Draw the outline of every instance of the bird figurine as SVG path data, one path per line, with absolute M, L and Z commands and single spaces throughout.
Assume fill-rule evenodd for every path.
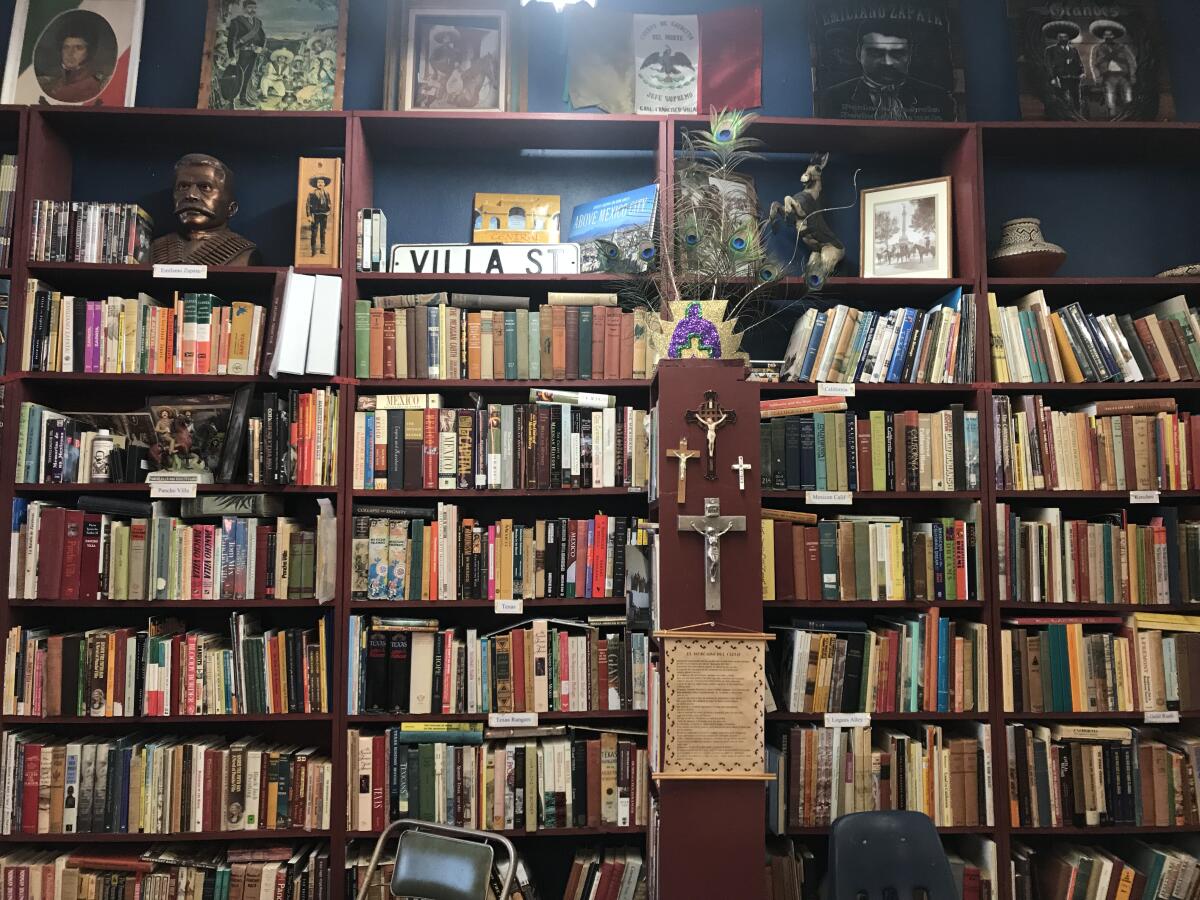
M 845 246 L 824 218 L 825 208 L 821 201 L 823 172 L 829 160 L 829 152 L 813 154 L 801 179 L 802 189 L 797 194 L 785 197 L 782 202 L 774 200 L 770 207 L 768 221 L 772 233 L 776 231 L 782 221 L 796 228 L 798 240 L 803 242 L 810 252 L 804 271 L 805 284 L 812 290 L 820 290 L 845 256 Z
M 694 66 L 689 57 L 681 52 L 675 51 L 668 47 L 650 54 L 645 58 L 640 67 L 642 69 L 658 67 L 662 74 L 666 76 L 672 76 L 680 74 L 680 67 L 694 70 Z

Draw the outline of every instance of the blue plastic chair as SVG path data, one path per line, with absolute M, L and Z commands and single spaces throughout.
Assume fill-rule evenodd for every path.
M 829 844 L 828 900 L 911 900 L 959 900 L 952 873 L 935 826 L 931 819 L 919 812 L 897 810 L 848 814 L 834 821 Z

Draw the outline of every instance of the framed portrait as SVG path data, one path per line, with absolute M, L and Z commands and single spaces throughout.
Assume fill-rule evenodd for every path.
M 17 0 L 0 102 L 11 104 L 132 107 L 135 103 L 145 0 Z
M 409 10 L 404 58 L 402 108 L 407 110 L 505 111 L 508 82 L 508 16 L 503 10 L 447 9 L 443 8 L 413 8 Z
M 200 108 L 262 110 L 315 111 L 342 109 L 346 34 L 346 0 L 209 0 L 209 5 L 198 102 Z
M 953 271 L 953 240 L 951 214 L 951 177 L 939 178 L 863 190 L 861 194 L 861 276 L 867 278 L 951 278 Z
M 963 53 L 957 30 L 956 0 L 882 0 L 867 4 L 851 0 L 810 0 L 810 34 L 815 116 L 824 118 L 926 121 L 954 121 L 965 117 Z
M 1174 117 L 1174 105 L 1164 56 L 1165 47 L 1159 27 L 1155 0 L 1125 0 L 1100 6 L 1083 4 L 1048 4 L 1043 0 L 1008 0 L 1008 11 L 1018 58 L 1021 115 L 1026 120 L 1092 121 L 1137 121 L 1168 120 Z

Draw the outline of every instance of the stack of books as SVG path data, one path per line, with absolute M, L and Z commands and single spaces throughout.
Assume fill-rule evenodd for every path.
M 331 761 L 314 747 L 283 746 L 253 738 L 234 740 L 212 736 L 186 737 L 138 734 L 73 739 L 51 738 L 42 732 L 6 731 L 1 736 L 4 753 L 0 766 L 4 795 L 0 800 L 0 834 L 28 836 L 71 833 L 158 834 L 268 830 L 327 830 L 330 826 Z
M 406 723 L 377 735 L 350 729 L 347 746 L 350 781 L 358 790 L 350 790 L 346 824 L 352 831 L 377 832 L 399 817 L 492 831 L 535 831 L 557 828 L 645 825 L 648 805 L 648 770 L 646 750 L 630 737 L 613 732 L 576 729 L 570 735 L 564 726 L 484 731 L 471 723 L 431 723 L 438 731 L 410 729 L 426 723 Z
M 959 404 L 934 412 L 873 410 L 861 415 L 846 411 L 846 401 L 816 396 L 765 400 L 760 402 L 760 479 L 763 490 L 938 491 L 977 491 L 980 485 L 978 413 Z
M 970 383 L 975 377 L 976 318 L 974 296 L 957 289 L 928 311 L 905 307 L 886 312 L 858 309 L 839 304 L 827 310 L 807 309 L 791 333 L 783 367 L 783 380 L 820 382 L 913 383 Z
M 336 516 L 319 516 L 315 528 L 290 517 L 256 518 L 227 516 L 214 523 L 190 523 L 168 513 L 163 503 L 144 504 L 146 515 L 123 516 L 56 506 L 47 502 L 16 498 L 13 503 L 9 598 L 56 601 L 135 600 L 175 600 L 312 599 L 330 600 L 336 561 Z
M 1178 510 L 1158 506 L 1146 524 L 1132 523 L 1127 512 L 1104 513 L 1085 520 L 1064 519 L 1061 508 L 1017 509 L 1001 502 L 996 509 L 999 594 L 1006 602 L 1027 603 L 1171 604 L 1180 605 L 1200 599 L 1200 522 L 1178 522 Z
M 778 631 L 778 674 L 773 680 L 778 707 L 789 712 L 987 712 L 987 625 L 940 617 L 937 608 L 926 613 L 893 619 L 871 628 L 863 621 L 802 620 Z
M 1099 401 L 1071 411 L 1052 410 L 1039 395 L 993 396 L 993 411 L 996 434 L 996 488 L 1003 490 L 1081 490 L 1085 491 L 1188 490 L 1200 485 L 1195 469 L 1200 440 L 1200 418 L 1177 410 L 1174 397 Z
M 1001 658 L 1004 704 L 1005 712 L 1131 712 L 1138 709 L 1137 671 L 1132 652 L 1138 649 L 1128 629 L 1123 628 L 1123 618 L 1114 616 L 1069 617 L 1007 617 L 1002 632 Z
M 439 629 L 436 620 L 351 616 L 349 631 L 349 713 L 439 714 L 643 710 L 647 708 L 648 636 L 624 629 L 624 617 L 590 618 L 586 621 L 532 619 L 527 624 L 482 634 L 476 628 Z
M 763 509 L 762 530 L 764 600 L 779 601 L 976 601 L 981 599 L 982 565 L 975 522 L 951 517 L 920 521 L 908 517 L 873 515 L 842 515 L 819 521 L 812 514 Z
M 71 262 L 113 264 L 149 264 L 154 225 L 152 217 L 137 204 L 44 200 L 34 199 L 32 205 L 30 260 L 37 262 Z
M 907 809 L 923 812 L 939 826 L 990 826 L 994 823 L 990 728 L 985 722 L 961 726 L 960 736 L 944 734 L 941 725 L 917 724 L 906 730 L 879 727 L 829 728 L 817 725 L 795 726 L 783 734 L 779 763 L 786 768 L 779 781 L 788 785 L 786 819 L 788 829 L 827 827 L 839 816 L 860 811 Z
M 262 396 L 260 414 L 247 420 L 247 483 L 271 486 L 298 485 L 335 487 L 338 478 L 339 393 L 336 388 L 326 387 L 301 391 L 293 389 L 285 393 L 265 392 Z
M 618 407 L 614 396 L 531 389 L 529 404 L 490 403 L 471 409 L 442 409 L 439 394 L 360 396 L 354 418 L 354 453 L 353 488 L 361 490 L 531 490 L 614 487 L 645 490 L 649 464 L 648 414 L 632 407 Z
M 506 517 L 488 525 L 472 517 L 462 518 L 458 505 L 438 503 L 437 509 L 359 507 L 353 519 L 351 599 L 449 601 L 463 599 L 604 598 L 625 596 L 627 561 L 650 542 L 643 520 L 599 514 L 587 519 L 547 519 L 524 525 Z
M 306 713 L 330 712 L 328 681 L 330 651 L 323 618 L 312 628 L 262 629 L 253 617 L 234 613 L 227 634 L 188 629 L 178 620 L 154 617 L 144 629 L 111 626 L 57 634 L 45 628 L 11 627 L 6 644 L 4 714 L 43 717 L 76 716 L 107 717 Z
M 989 313 L 991 318 L 993 377 L 998 382 L 1136 382 L 1197 380 L 1200 375 L 1200 318 L 1182 295 L 1157 303 L 1136 314 L 1100 315 L 1085 311 L 1079 302 L 1070 303 L 1057 312 L 1050 311 L 1042 291 L 1036 291 L 1018 300 L 1014 307 L 997 307 L 994 295 L 989 295 Z
M 616 304 L 616 295 L 579 295 L 550 293 L 548 304 L 530 311 L 528 298 L 457 294 L 420 295 L 357 300 L 355 310 L 356 376 L 362 378 L 587 380 L 645 378 L 648 373 L 648 310 L 622 311 Z
M 29 371 L 136 374 L 257 375 L 265 321 L 265 308 L 247 301 L 228 302 L 207 293 L 176 293 L 172 304 L 164 305 L 145 293 L 133 298 L 90 299 L 60 294 L 35 278 L 27 282 L 22 369 Z
M 1194 797 L 1196 774 L 1193 761 L 1200 750 L 1200 739 L 1184 733 L 1110 725 L 1055 724 L 1049 726 L 1014 723 L 1007 725 L 1008 779 L 1015 789 L 1010 791 L 1011 821 L 1015 827 L 1193 827 L 1200 824 Z

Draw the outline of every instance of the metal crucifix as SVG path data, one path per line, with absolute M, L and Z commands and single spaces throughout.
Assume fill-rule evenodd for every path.
M 678 531 L 694 531 L 704 537 L 705 575 L 705 611 L 717 611 L 721 610 L 720 537 L 731 531 L 746 531 L 746 516 L 721 516 L 720 511 L 720 502 L 718 498 L 705 497 L 704 502 L 705 514 L 701 516 L 685 515 L 678 517 Z
M 690 424 L 698 424 L 706 430 L 706 466 L 705 479 L 712 481 L 717 480 L 715 457 L 715 447 L 718 429 L 736 422 L 737 416 L 736 411 L 723 409 L 719 404 L 717 391 L 706 391 L 704 401 L 697 410 L 687 410 L 686 421 Z

